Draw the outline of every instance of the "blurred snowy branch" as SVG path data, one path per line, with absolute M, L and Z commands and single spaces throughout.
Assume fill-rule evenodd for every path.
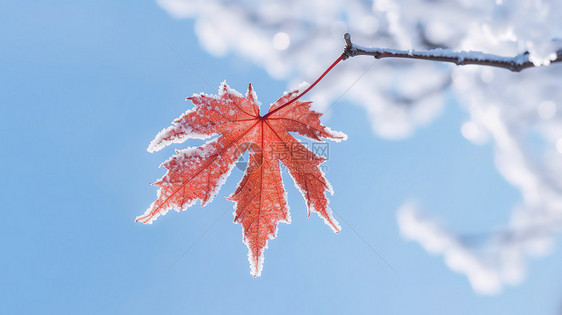
M 436 224 L 434 219 L 408 204 L 398 211 L 398 222 L 404 236 L 417 241 L 427 250 L 442 253 L 449 267 L 467 275 L 475 290 L 481 293 L 499 292 L 503 285 L 517 283 L 525 277 L 525 256 L 546 254 L 559 228 L 562 215 L 562 118 L 559 111 L 562 100 L 561 63 L 517 73 L 494 68 L 471 66 L 457 67 L 439 63 L 385 59 L 377 61 L 376 71 L 369 72 L 344 95 L 346 99 L 364 108 L 375 134 L 388 139 L 407 138 L 418 128 L 432 122 L 441 112 L 446 101 L 453 99 L 462 106 L 470 119 L 458 128 L 464 137 L 475 144 L 491 143 L 495 150 L 495 161 L 499 173 L 521 193 L 521 202 L 514 206 L 510 221 L 502 232 L 491 232 L 478 244 L 467 244 L 461 235 Z M 195 18 L 195 30 L 204 49 L 217 56 L 232 53 L 243 57 L 266 69 L 272 77 L 288 80 L 291 88 L 303 80 L 316 77 L 341 52 L 341 33 L 353 33 L 355 41 L 404 50 L 450 49 L 458 51 L 475 50 L 497 55 L 514 56 L 523 51 L 528 51 L 528 61 L 536 65 L 547 65 L 558 58 L 557 52 L 562 48 L 562 0 L 375 0 L 371 1 L 351 0 L 278 1 L 272 0 L 157 0 L 161 6 L 175 18 Z M 372 58 L 357 58 L 335 69 L 311 95 L 311 100 L 325 108 L 375 62 Z M 510 237 L 505 238 L 505 231 L 510 231 Z
M 550 248 L 553 234 L 562 226 L 560 218 L 555 222 L 548 221 L 534 222 L 535 226 L 529 227 L 513 226 L 511 230 L 494 231 L 488 234 L 478 236 L 484 237 L 483 246 L 473 241 L 474 235 L 459 235 L 450 231 L 422 212 L 416 204 L 406 203 L 398 210 L 398 222 L 402 234 L 405 238 L 417 241 L 423 248 L 429 252 L 443 255 L 446 265 L 451 269 L 466 275 L 475 291 L 484 294 L 491 294 L 499 292 L 504 284 L 517 284 L 522 281 L 525 270 L 525 255 L 544 255 Z

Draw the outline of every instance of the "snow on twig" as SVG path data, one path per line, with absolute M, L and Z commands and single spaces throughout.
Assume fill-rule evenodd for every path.
M 344 36 L 346 44 L 342 57 L 345 60 L 351 57 L 362 55 L 367 55 L 375 57 L 376 59 L 389 58 L 400 58 L 430 60 L 455 63 L 457 65 L 480 65 L 496 67 L 507 69 L 516 72 L 529 68 L 537 66 L 529 60 L 529 53 L 525 52 L 512 57 L 506 57 L 489 54 L 477 51 L 462 51 L 458 52 L 447 49 L 436 49 L 420 51 L 412 50 L 402 50 L 382 48 L 368 48 L 351 43 L 351 34 L 347 33 Z M 556 58 L 549 62 L 553 63 L 562 61 L 562 49 L 556 52 Z

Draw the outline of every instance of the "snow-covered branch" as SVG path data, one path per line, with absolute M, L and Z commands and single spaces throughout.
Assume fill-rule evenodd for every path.
M 369 48 L 360 46 L 352 43 L 350 34 L 346 33 L 344 37 L 346 44 L 342 57 L 344 60 L 350 57 L 361 55 L 366 55 L 373 56 L 377 59 L 388 58 L 400 58 L 430 60 L 455 63 L 457 65 L 480 65 L 496 67 L 507 69 L 516 72 L 537 66 L 529 60 L 529 53 L 525 52 L 513 57 L 506 57 L 474 51 L 461 51 L 459 52 L 440 48 L 429 50 L 418 51 L 412 50 L 402 50 L 382 48 Z M 552 57 L 550 63 L 553 63 L 562 61 L 562 50 L 558 50 Z

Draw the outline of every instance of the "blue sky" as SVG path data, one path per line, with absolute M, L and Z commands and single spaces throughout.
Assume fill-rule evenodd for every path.
M 306 217 L 305 204 L 285 173 L 293 224 L 280 224 L 278 238 L 269 242 L 262 277 L 255 279 L 249 275 L 246 246 L 242 242 L 241 227 L 232 223 L 232 203 L 223 198 L 231 193 L 243 173 L 235 170 L 214 201 L 202 209 L 198 204 L 183 213 L 170 212 L 148 227 L 133 221 L 156 198 L 156 188 L 149 185 L 164 173 L 157 166 L 185 143 L 151 155 L 145 150 L 154 135 L 190 106 L 183 98 L 197 92 L 216 93 L 219 83 L 226 79 L 233 88 L 243 92 L 251 81 L 263 105 L 278 99 L 287 83 L 269 78 L 264 71 L 237 57 L 214 58 L 199 47 L 191 20 L 174 20 L 152 1 L 36 1 L 24 4 L 20 1 L 4 0 L 0 5 L 0 89 L 3 98 L 0 107 L 1 156 L 0 209 L 3 219 L 0 224 L 0 314 L 262 314 L 309 313 L 338 314 L 555 314 L 562 301 L 562 274 L 559 267 L 562 254 L 558 248 L 544 259 L 529 261 L 529 272 L 524 282 L 493 296 L 475 295 L 465 277 L 447 269 L 441 257 L 428 255 L 418 244 L 401 239 L 396 222 L 396 210 L 405 200 L 414 199 L 445 220 L 455 229 L 470 233 L 485 232 L 508 221 L 510 209 L 521 197 L 505 182 L 494 167 L 492 146 L 473 146 L 460 135 L 459 126 L 467 117 L 454 103 L 449 104 L 441 118 L 405 141 L 386 141 L 374 136 L 361 108 L 342 101 L 335 106 L 326 124 L 349 135 L 349 141 L 331 144 L 327 175 L 335 190 L 330 202 L 343 229 L 338 236 L 316 216 Z M 205 79 L 201 80 L 181 61 L 174 49 Z M 388 267 L 368 246 L 372 246 L 393 268 Z

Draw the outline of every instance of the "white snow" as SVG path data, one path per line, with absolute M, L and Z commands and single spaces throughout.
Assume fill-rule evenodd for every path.
M 278 50 L 285 50 L 289 47 L 290 43 L 290 38 L 286 33 L 282 32 L 279 32 L 274 35 L 273 40 L 273 46 Z

